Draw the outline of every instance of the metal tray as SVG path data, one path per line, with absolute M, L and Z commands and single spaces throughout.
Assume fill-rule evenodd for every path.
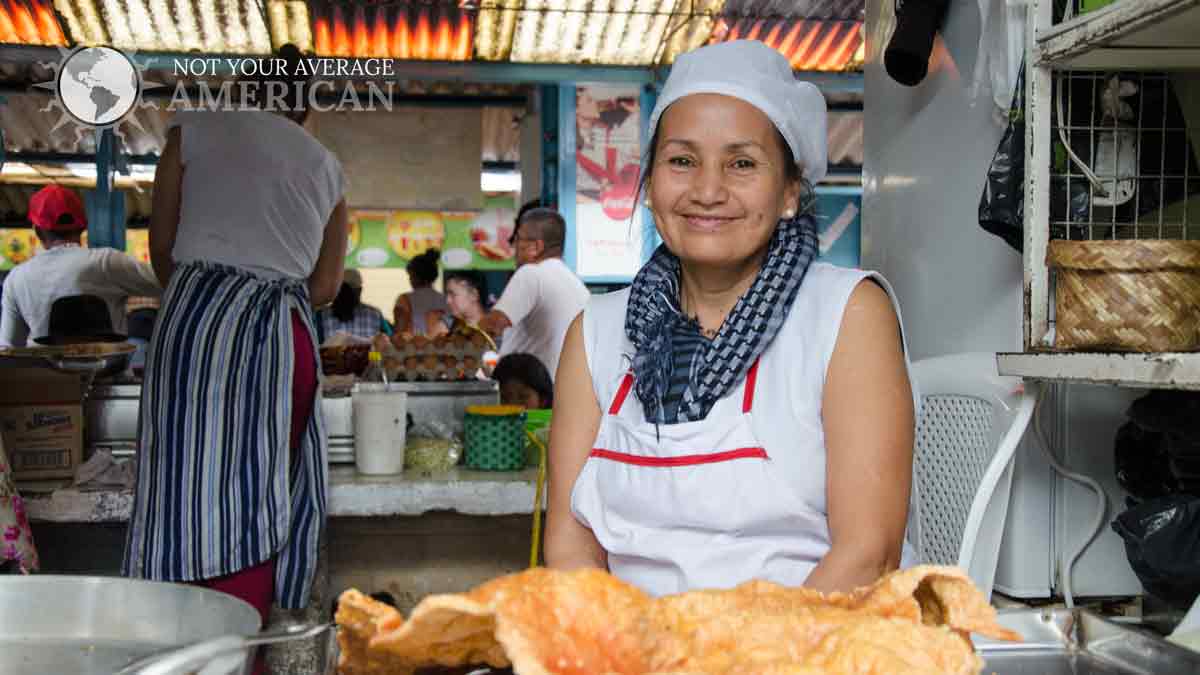
M 193 586 L 108 577 L 34 575 L 0 577 L 0 673 L 7 675 L 107 675 L 137 659 L 160 650 L 226 634 L 255 634 L 260 626 L 258 611 L 239 599 L 217 591 Z M 249 662 L 241 672 L 250 673 Z
M 975 637 L 974 643 L 986 662 L 983 673 L 999 675 L 1194 675 L 1200 672 L 1200 653 L 1167 642 L 1149 632 L 1108 621 L 1088 611 L 1059 609 L 1022 609 L 999 611 L 999 623 L 1021 634 L 1025 641 L 1021 643 L 1006 643 Z

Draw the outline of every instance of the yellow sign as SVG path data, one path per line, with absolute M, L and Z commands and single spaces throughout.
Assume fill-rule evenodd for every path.
M 3 268 L 9 268 L 24 262 L 33 256 L 40 248 L 40 242 L 32 229 L 5 229 L 0 231 L 0 248 L 2 248 L 2 258 L 0 264 Z
M 34 230 L 29 228 L 0 228 L 0 271 L 9 270 L 33 257 L 42 247 Z M 144 263 L 150 263 L 149 231 L 144 229 L 131 229 L 126 231 L 126 253 Z M 82 234 L 81 242 L 83 246 L 87 247 L 87 234 L 85 230 Z
M 430 249 L 436 248 L 440 249 L 445 238 L 445 227 L 440 213 L 429 211 L 396 211 L 391 214 L 388 223 L 388 242 L 392 250 L 402 258 L 410 260 Z

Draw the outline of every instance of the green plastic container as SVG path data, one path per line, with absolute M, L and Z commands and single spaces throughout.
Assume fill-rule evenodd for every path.
M 526 411 L 527 416 L 525 427 L 526 432 L 536 435 L 548 448 L 548 428 L 551 422 L 552 409 L 530 409 Z M 538 466 L 540 457 L 538 448 L 526 438 L 527 466 Z
M 464 419 L 465 453 L 465 463 L 468 468 L 491 471 L 511 471 L 524 469 L 526 465 L 525 434 L 526 414 L 523 408 L 516 406 L 469 406 L 466 411 Z

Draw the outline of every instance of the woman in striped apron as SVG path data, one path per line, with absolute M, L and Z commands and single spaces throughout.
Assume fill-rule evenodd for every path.
M 126 548 L 125 573 L 154 580 L 191 582 L 221 589 L 248 600 L 265 619 L 273 599 L 287 609 L 308 604 L 326 510 L 327 454 L 317 386 L 317 360 L 312 305 L 331 302 L 339 286 L 348 236 L 343 174 L 337 159 L 303 128 L 306 110 L 183 112 L 174 117 L 156 175 L 150 241 L 153 266 L 166 290 L 149 349 L 141 402 L 137 492 Z M 297 77 L 286 85 L 302 86 L 307 78 Z M 290 53 L 287 65 L 293 66 L 300 53 Z
M 825 102 L 816 86 L 796 81 L 786 58 L 759 41 L 734 41 L 702 48 L 677 58 L 652 114 L 643 190 L 663 243 L 625 291 L 594 297 L 567 333 L 556 381 L 546 548 L 546 562 L 555 568 L 600 567 L 654 595 L 736 586 L 753 578 L 826 591 L 849 591 L 915 559 L 905 536 L 910 493 L 915 406 L 897 307 L 885 280 L 872 273 L 814 261 L 820 248 L 810 186 L 826 173 Z

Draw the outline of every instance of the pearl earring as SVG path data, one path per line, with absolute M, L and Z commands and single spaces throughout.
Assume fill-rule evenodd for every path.
M 793 218 L 795 214 L 793 210 L 789 209 L 783 212 L 783 215 L 785 219 L 789 219 Z

